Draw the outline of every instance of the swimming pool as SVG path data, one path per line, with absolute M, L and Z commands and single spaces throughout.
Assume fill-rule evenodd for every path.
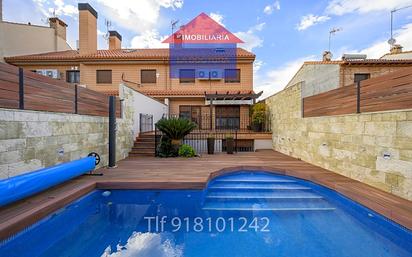
M 97 256 L 111 257 L 126 256 L 314 256 L 412 256 L 412 232 L 396 224 L 329 189 L 300 179 L 261 172 L 242 171 L 218 177 L 210 182 L 205 190 L 96 190 L 30 227 L 0 244 L 0 256 L 18 257 Z

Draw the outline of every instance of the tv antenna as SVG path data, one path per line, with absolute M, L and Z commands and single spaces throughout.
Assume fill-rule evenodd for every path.
M 412 7 L 412 5 L 408 5 L 410 6 L 399 7 L 401 8 L 396 8 L 390 11 L 390 32 L 391 36 L 389 40 L 388 39 L 388 44 L 392 46 L 395 45 L 396 41 L 394 37 L 393 36 L 393 17 L 395 12 Z
M 112 26 L 112 22 L 109 20 L 105 19 L 106 32 L 103 36 L 104 39 L 108 42 L 110 35 L 109 31 Z
M 178 22 L 179 24 L 179 20 L 171 20 L 171 27 L 172 35 L 174 32 L 175 27 L 176 29 Z
M 42 23 L 46 24 L 47 26 L 50 22 L 49 19 L 52 18 L 57 18 L 56 11 L 56 10 L 54 7 L 52 14 L 51 12 L 52 16 L 51 17 L 47 17 L 41 18 Z
M 328 46 L 328 50 L 330 53 L 331 45 L 331 38 L 334 34 L 335 35 L 336 32 L 342 31 L 342 28 L 332 28 L 329 32 L 329 37 Z

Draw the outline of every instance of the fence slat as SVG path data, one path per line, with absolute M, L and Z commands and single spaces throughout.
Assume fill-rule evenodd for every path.
M 5 108 L 24 109 L 42 111 L 72 113 L 76 113 L 88 115 L 104 116 L 108 116 L 109 107 L 108 96 L 99 92 L 84 88 L 78 87 L 76 93 L 76 86 L 63 81 L 54 79 L 37 74 L 30 71 L 23 71 L 21 74 L 18 67 L 0 62 L 0 108 Z M 121 116 L 121 104 L 119 99 L 116 100 L 117 112 L 117 117 Z
M 407 109 L 412 109 L 412 68 L 406 68 L 399 71 L 389 73 L 385 75 L 365 80 L 360 82 L 360 87 L 357 87 L 355 84 L 335 89 L 316 95 L 303 98 L 303 117 L 310 117 L 325 116 L 358 113 L 363 112 L 370 112 Z

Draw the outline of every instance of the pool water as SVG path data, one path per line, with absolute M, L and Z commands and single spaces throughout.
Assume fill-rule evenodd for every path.
M 146 257 L 211 256 L 315 256 L 319 257 L 366 256 L 412 256 L 412 232 L 357 204 L 337 193 L 316 184 L 290 177 L 260 172 L 242 171 L 219 177 L 210 182 L 205 190 L 112 190 L 108 192 L 97 190 L 85 196 L 0 244 L 0 256 L 10 257 L 19 256 L 41 257 L 76 256 L 99 257 L 142 256 Z

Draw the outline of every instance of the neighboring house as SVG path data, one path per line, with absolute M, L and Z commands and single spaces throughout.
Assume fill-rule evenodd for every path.
M 169 64 L 169 49 L 121 49 L 122 37 L 117 31 L 110 31 L 109 42 L 109 50 L 97 50 L 97 12 L 88 4 L 79 4 L 79 51 L 73 50 L 21 56 L 6 57 L 7 62 L 33 71 L 46 70 L 56 70 L 60 78 L 68 82 L 83 85 L 88 88 L 106 93 L 110 95 L 117 95 L 119 83 L 125 83 L 141 92 L 164 102 L 169 106 L 169 114 L 187 117 L 198 123 L 199 127 L 204 129 L 225 128 L 247 129 L 249 125 L 249 108 L 260 95 L 253 92 L 253 63 L 256 55 L 238 47 L 236 54 L 236 69 L 222 70 L 223 78 L 217 79 L 200 79 L 195 75 L 197 71 L 193 68 L 183 70 L 184 75 L 179 78 L 171 78 Z M 220 49 L 222 58 L 233 58 Z M 217 51 L 217 49 L 210 49 L 207 51 Z M 226 73 L 236 76 L 226 76 Z
M 71 50 L 70 46 L 66 43 L 66 29 L 67 25 L 61 20 L 57 18 L 50 18 L 49 21 L 50 27 L 25 24 L 3 21 L 0 11 L 0 61 L 4 61 L 4 57 L 41 53 L 60 51 Z M 0 0 L 0 6 L 2 6 L 2 1 Z
M 412 66 L 412 58 L 392 58 L 368 59 L 363 55 L 346 55 L 340 60 L 331 60 L 324 55 L 324 59 L 321 61 L 306 61 L 297 72 L 286 86 L 286 87 L 290 87 L 298 83 L 303 82 L 302 91 L 302 97 L 314 95 L 340 87 L 346 86 L 362 80 L 382 75 L 386 73 L 400 70 Z M 406 57 L 409 55 L 398 52 L 398 53 L 389 54 L 384 56 L 390 56 L 397 57 L 401 56 Z
M 402 51 L 402 46 L 398 45 L 396 45 L 391 49 L 390 53 L 388 53 L 382 56 L 380 59 L 391 60 L 403 60 L 412 59 L 412 51 Z

